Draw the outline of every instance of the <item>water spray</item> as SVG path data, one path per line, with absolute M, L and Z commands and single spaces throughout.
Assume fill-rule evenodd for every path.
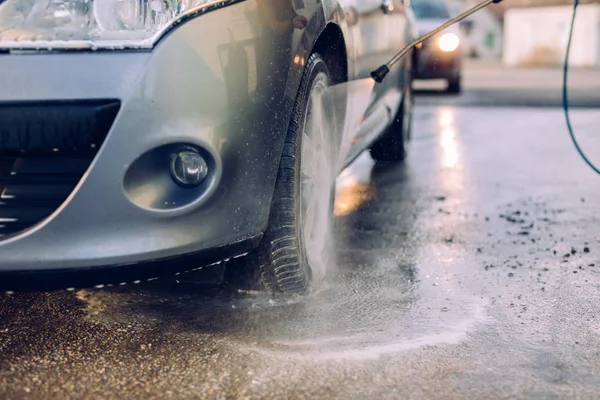
M 412 49 L 424 41 L 434 36 L 445 29 L 456 23 L 461 21 L 467 17 L 484 8 L 492 4 L 498 4 L 503 0 L 486 0 L 482 2 L 451 19 L 437 28 L 420 37 L 405 47 L 399 52 L 387 63 L 372 72 L 371 73 L 371 77 L 378 83 L 382 83 L 389 73 L 391 68 L 407 54 Z

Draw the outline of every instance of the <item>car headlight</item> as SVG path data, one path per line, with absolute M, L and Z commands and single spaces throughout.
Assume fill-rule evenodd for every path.
M 82 49 L 107 48 L 111 49 L 132 48 L 151 48 L 164 32 L 184 17 L 216 4 L 225 4 L 232 0 L 8 0 L 4 1 L 0 0 L 0 49 L 65 49 L 69 48 Z
M 458 48 L 460 42 L 459 38 L 456 34 L 452 33 L 445 33 L 440 37 L 438 41 L 438 45 L 441 50 L 445 52 L 452 52 Z

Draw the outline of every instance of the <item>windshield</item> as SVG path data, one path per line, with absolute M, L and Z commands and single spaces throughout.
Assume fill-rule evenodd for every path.
M 421 19 L 449 19 L 450 17 L 446 4 L 442 1 L 438 0 L 415 0 L 410 4 L 413 10 L 416 18 Z

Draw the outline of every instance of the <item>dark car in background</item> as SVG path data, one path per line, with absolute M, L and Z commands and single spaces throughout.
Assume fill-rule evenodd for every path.
M 460 93 L 462 89 L 461 80 L 461 64 L 460 31 L 458 25 L 453 25 L 431 38 L 418 45 L 415 57 L 415 79 L 446 79 L 448 83 L 447 90 L 451 93 Z M 420 35 L 425 34 L 441 25 L 452 17 L 449 7 L 444 0 L 411 0 L 411 7 L 415 16 L 418 30 Z

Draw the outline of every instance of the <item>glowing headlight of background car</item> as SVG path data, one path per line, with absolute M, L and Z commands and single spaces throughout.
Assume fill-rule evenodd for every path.
M 232 0 L 73 0 L 0 0 L 0 49 L 78 48 L 82 49 L 91 48 L 151 48 L 164 32 L 180 19 L 208 7 L 227 3 Z
M 451 52 L 457 49 L 459 45 L 460 41 L 459 37 L 453 33 L 444 33 L 438 40 L 438 45 L 441 50 L 445 52 Z

